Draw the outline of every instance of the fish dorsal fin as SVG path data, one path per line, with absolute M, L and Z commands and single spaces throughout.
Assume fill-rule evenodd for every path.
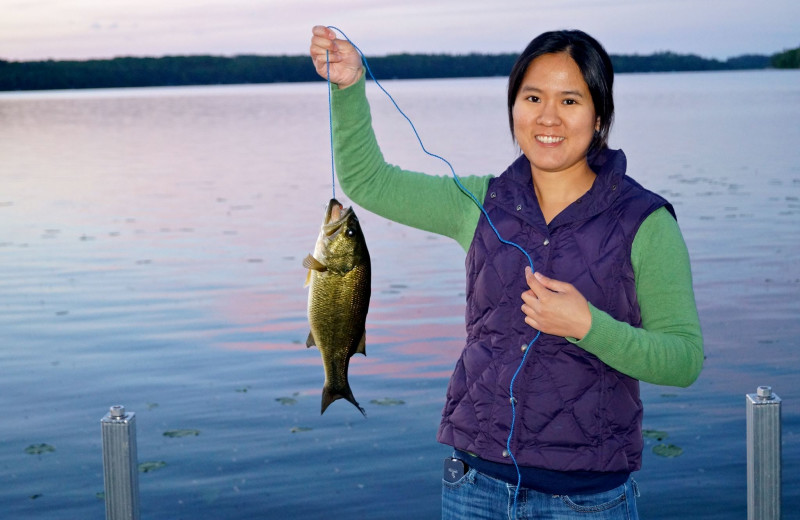
M 309 332 L 306 343 L 307 348 L 314 346 L 316 346 L 316 342 L 312 332 Z
M 323 272 L 327 271 L 327 267 L 315 258 L 310 254 L 303 260 L 302 265 L 308 269 Z
M 357 347 L 356 352 L 366 356 L 365 346 L 366 340 L 366 332 L 364 332 Z

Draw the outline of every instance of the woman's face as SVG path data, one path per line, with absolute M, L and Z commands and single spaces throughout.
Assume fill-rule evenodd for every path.
M 521 149 L 531 163 L 533 173 L 542 172 L 564 172 L 579 168 L 587 168 L 586 155 L 595 131 L 599 128 L 599 120 L 596 115 L 590 91 L 577 64 L 567 53 L 543 54 L 532 61 L 525 74 L 512 109 L 514 136 Z

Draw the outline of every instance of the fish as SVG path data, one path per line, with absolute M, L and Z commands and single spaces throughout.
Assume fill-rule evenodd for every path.
M 354 405 L 366 418 L 366 413 L 354 397 L 348 381 L 349 359 L 356 353 L 366 355 L 366 321 L 371 293 L 371 263 L 366 241 L 359 221 L 352 207 L 346 208 L 334 198 L 328 203 L 313 254 L 309 254 L 301 263 L 308 271 L 305 286 L 309 287 L 308 302 L 308 318 L 310 330 L 306 343 L 307 347 L 318 346 L 323 361 L 325 380 L 322 391 L 321 416 L 334 400 L 345 399 Z

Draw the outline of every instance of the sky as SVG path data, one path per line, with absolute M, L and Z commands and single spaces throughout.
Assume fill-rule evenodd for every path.
M 316 24 L 333 25 L 345 32 L 368 56 L 405 52 L 450 54 L 520 52 L 532 38 L 544 31 L 556 29 L 582 29 L 597 38 L 611 54 L 648 54 L 661 51 L 697 54 L 704 57 L 721 59 L 746 54 L 771 54 L 800 46 L 800 0 L 553 0 L 126 0 L 0 0 L 0 60 L 19 61 L 206 54 L 228 56 L 243 54 L 274 55 L 299 55 L 307 53 L 311 27 Z

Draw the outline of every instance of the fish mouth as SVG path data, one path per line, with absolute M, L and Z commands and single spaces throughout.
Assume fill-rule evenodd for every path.
M 329 237 L 337 233 L 346 222 L 352 212 L 352 208 L 348 207 L 346 208 L 334 198 L 329 201 L 329 203 L 326 210 L 323 228 L 325 235 Z

